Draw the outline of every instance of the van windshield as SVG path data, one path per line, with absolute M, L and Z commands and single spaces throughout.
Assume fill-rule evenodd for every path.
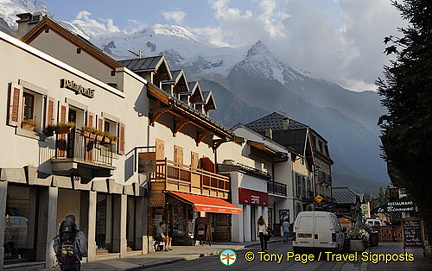
M 336 216 L 334 215 L 330 215 L 333 226 L 333 228 L 336 232 L 341 231 L 341 228 L 338 220 Z

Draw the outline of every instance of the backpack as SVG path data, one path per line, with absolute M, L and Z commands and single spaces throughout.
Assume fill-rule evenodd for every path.
M 65 265 L 70 265 L 75 264 L 80 262 L 79 254 L 76 243 L 77 228 L 75 222 L 68 220 L 64 220 L 61 224 L 59 231 L 59 235 L 56 238 L 58 243 L 55 250 L 57 259 L 60 264 Z

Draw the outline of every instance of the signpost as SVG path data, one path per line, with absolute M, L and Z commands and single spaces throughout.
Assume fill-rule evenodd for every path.
M 409 217 L 401 219 L 403 236 L 403 243 L 404 249 L 409 248 L 423 248 L 423 239 L 421 219 L 416 217 Z

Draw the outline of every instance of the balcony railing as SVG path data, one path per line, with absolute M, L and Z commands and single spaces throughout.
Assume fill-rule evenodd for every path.
M 285 196 L 286 198 L 287 194 L 287 188 L 286 184 L 278 183 L 280 182 L 269 181 L 267 184 L 267 189 L 268 193 L 278 195 Z
M 92 139 L 88 137 L 83 136 L 80 129 L 74 129 L 71 133 L 67 134 L 62 134 L 56 135 L 55 159 L 59 160 L 64 159 L 72 159 L 77 162 L 84 162 L 96 166 L 105 166 L 112 167 L 112 163 L 113 153 L 115 150 L 116 145 L 107 144 L 100 140 Z
M 166 190 L 183 192 L 216 197 L 227 199 L 229 196 L 230 186 L 229 177 L 217 174 L 201 169 L 176 163 L 165 159 L 165 160 L 156 160 L 156 172 L 150 175 L 151 189 L 153 192 Z

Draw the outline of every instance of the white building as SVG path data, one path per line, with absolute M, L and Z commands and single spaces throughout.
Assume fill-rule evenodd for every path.
M 280 230 L 280 217 L 291 219 L 290 214 L 293 209 L 292 180 L 292 166 L 290 157 L 291 155 L 287 149 L 268 138 L 240 124 L 231 129 L 237 137 L 235 141 L 224 144 L 217 151 L 218 157 L 218 161 L 223 163 L 218 165 L 218 173 L 230 173 L 232 196 L 232 203 L 236 205 L 241 205 L 243 209 L 243 214 L 232 218 L 232 231 L 233 241 L 241 242 L 255 240 L 257 239 L 256 228 L 257 221 L 260 215 L 264 216 L 268 222 L 270 227 L 274 229 L 279 236 Z

